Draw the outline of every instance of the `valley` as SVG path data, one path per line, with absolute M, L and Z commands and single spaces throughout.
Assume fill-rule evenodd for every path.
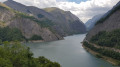
M 110 0 L 108 4 L 106 0 L 105 1 L 99 0 L 87 0 L 84 2 L 81 1 L 80 3 L 65 1 L 61 1 L 55 0 L 51 4 L 51 0 L 42 1 L 40 0 L 37 1 L 33 0 L 34 1 L 24 0 L 26 1 L 21 0 L 21 2 L 14 0 L 6 0 L 1 2 L 0 3 L 0 67 L 119 67 L 120 65 L 120 1 L 116 1 L 116 0 L 113 2 Z M 47 4 L 51 5 L 53 6 L 47 6 L 49 5 Z M 114 4 L 117 3 L 116 5 Z

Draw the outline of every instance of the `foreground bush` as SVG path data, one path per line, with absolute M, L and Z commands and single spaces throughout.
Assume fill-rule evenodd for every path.
M 10 43 L 6 41 L 7 42 L 2 43 L 4 44 L 0 46 L 0 67 L 60 67 L 60 64 L 56 63 L 57 62 L 52 62 L 44 57 L 34 58 L 33 57 L 33 53 L 30 52 L 30 49 L 22 45 L 18 42 L 17 41 L 15 42 Z

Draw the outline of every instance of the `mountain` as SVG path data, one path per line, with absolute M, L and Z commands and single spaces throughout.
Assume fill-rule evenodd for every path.
M 111 31 L 116 29 L 120 29 L 120 22 L 119 24 L 120 20 L 119 21 L 120 17 L 119 15 L 120 13 L 119 7 L 120 9 L 120 5 L 117 5 L 120 4 L 120 2 L 115 6 L 113 7 L 114 8 L 109 11 L 107 12 L 109 13 L 105 14 L 107 16 L 102 17 L 96 24 L 91 31 L 89 31 L 86 37 L 87 40 L 90 40 L 90 38 L 98 33 L 98 32 L 103 31 Z
M 120 65 L 120 3 L 119 1 L 117 5 L 116 5 L 109 11 L 99 20 L 97 22 L 94 27 L 90 30 L 86 36 L 86 38 L 84 40 L 83 47 L 84 45 L 85 49 L 90 50 L 88 51 L 100 58 L 102 58 L 107 61 L 115 65 Z
M 34 39 L 32 40 L 36 39 L 35 40 L 39 39 L 37 40 L 41 39 L 45 41 L 52 41 L 62 39 L 64 39 L 55 32 L 51 30 L 52 28 L 48 25 L 47 25 L 48 23 L 46 22 L 50 20 L 45 19 L 41 20 L 36 19 L 35 17 L 28 14 L 25 14 L 14 10 L 4 4 L 0 3 L 0 16 L 1 14 L 0 19 L 0 27 L 3 28 L 8 27 L 12 29 L 15 28 L 19 29 L 22 33 L 22 34 L 25 38 L 26 39 Z M 11 35 L 15 35 L 17 34 L 13 34 Z M 2 31 L 5 32 L 5 31 L 6 30 Z M 3 36 L 2 38 L 4 38 Z
M 61 28 L 66 32 L 64 33 L 68 32 L 69 34 L 80 33 L 85 33 L 86 31 L 86 30 L 85 26 L 81 20 L 79 20 L 79 18 L 74 15 L 69 11 L 64 11 L 60 9 L 55 7 L 50 7 L 52 8 L 45 8 L 44 10 L 49 13 L 55 18 L 50 20 L 52 20 L 57 23 L 54 24 L 61 26 L 59 27 Z
M 32 6 L 26 6 L 11 0 L 9 0 L 3 3 L 10 7 L 18 11 L 26 13 L 31 15 L 40 20 L 47 19 L 48 19 L 55 25 L 51 26 L 54 30 L 55 31 L 59 34 L 59 35 L 64 36 L 75 34 L 84 33 L 86 32 L 86 28 L 83 22 L 79 20 L 79 18 L 74 15 L 69 11 L 64 11 L 58 8 L 53 7 L 49 8 L 42 9 Z
M 87 31 L 91 30 L 99 19 L 103 16 L 103 14 L 99 14 L 99 15 L 94 16 L 92 19 L 88 20 L 85 24 L 87 28 Z

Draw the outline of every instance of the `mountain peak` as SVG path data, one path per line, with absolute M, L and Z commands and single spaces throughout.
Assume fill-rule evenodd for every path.
M 82 33 L 86 32 L 86 28 L 84 24 L 83 25 L 82 21 L 80 21 L 78 17 L 77 17 L 71 13 L 67 11 L 65 11 L 56 7 L 53 7 L 42 9 L 32 6 L 26 6 L 17 2 L 14 2 L 14 0 L 12 1 L 8 1 L 3 3 L 12 8 L 13 8 L 13 9 L 24 13 L 31 14 L 38 19 L 41 20 L 45 19 L 46 21 L 46 19 L 50 20 L 51 24 L 53 21 L 54 25 L 53 26 L 55 31 L 62 36 L 70 35 L 72 33 L 70 32 L 75 33 Z
M 119 5 L 120 5 L 120 1 L 116 4 Z
M 9 1 L 14 1 L 12 0 L 6 0 Z
M 50 12 L 55 11 L 59 11 L 63 12 L 65 11 L 56 7 L 50 7 L 48 8 L 44 8 L 45 11 Z

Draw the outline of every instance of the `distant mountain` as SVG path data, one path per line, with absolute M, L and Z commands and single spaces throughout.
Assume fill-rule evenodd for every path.
M 110 13 L 111 15 L 115 8 L 116 10 L 116 7 L 119 7 L 120 3 L 119 1 L 113 8 L 103 15 L 104 14 L 100 14 L 95 16 L 91 19 L 86 22 L 85 24 L 87 28 L 88 31 L 93 28 L 95 24 L 99 23 L 99 21 L 102 22 L 104 22 L 100 20 L 106 20 L 103 18 L 109 17 Z
M 103 14 L 99 14 L 99 15 L 94 16 L 92 19 L 88 20 L 85 24 L 87 28 L 87 31 L 91 30 L 99 19 L 103 16 Z
M 60 28 L 62 28 L 65 32 L 66 33 L 72 34 L 85 33 L 86 32 L 86 28 L 84 24 L 80 19 L 79 21 L 79 18 L 74 15 L 69 11 L 64 11 L 60 9 L 55 7 L 50 7 L 52 8 L 45 8 L 44 10 L 49 13 L 55 18 L 50 20 L 52 20 L 56 23 L 55 24 L 60 26 Z M 56 29 L 58 29 L 57 27 Z
M 51 26 L 54 30 L 55 31 L 59 34 L 59 35 L 64 36 L 75 34 L 85 33 L 86 32 L 86 28 L 83 22 L 79 20 L 79 18 L 72 14 L 72 13 L 68 11 L 64 11 L 58 8 L 53 7 L 49 8 L 42 9 L 32 6 L 26 6 L 11 0 L 9 0 L 3 3 L 10 7 L 18 11 L 26 13 L 31 15 L 38 19 L 39 20 L 48 19 L 54 24 Z

